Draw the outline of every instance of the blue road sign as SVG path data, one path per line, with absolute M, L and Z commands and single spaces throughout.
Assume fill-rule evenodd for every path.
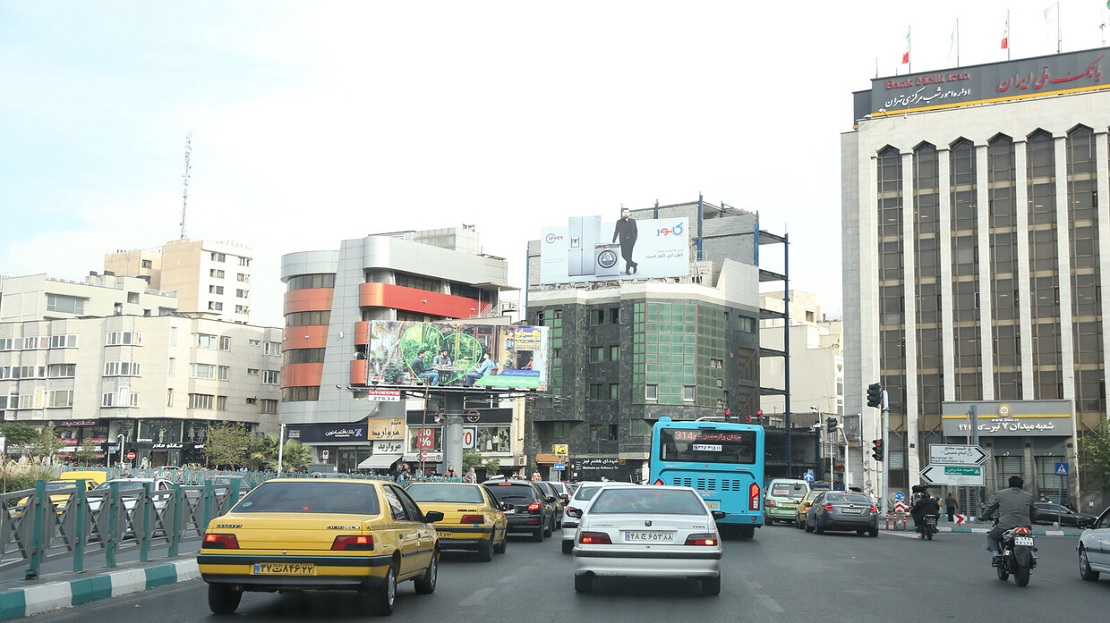
M 564 471 L 565 469 L 565 463 L 556 463 L 554 464 L 553 465 L 553 470 L 558 471 Z
M 899 491 L 895 493 L 895 500 L 900 502 L 905 500 L 905 496 L 904 492 L 900 491 Z
M 815 479 L 814 473 L 812 469 L 808 470 L 807 470 L 803 477 L 804 480 L 808 482 L 813 482 Z
M 1058 462 L 1055 465 L 1055 474 L 1059 476 L 1068 476 L 1068 463 Z

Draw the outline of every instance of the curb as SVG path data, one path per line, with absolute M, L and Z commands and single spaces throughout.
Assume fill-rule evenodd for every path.
M 0 622 L 39 614 L 53 610 L 71 607 L 99 600 L 147 590 L 157 587 L 199 577 L 199 570 L 195 559 L 185 560 L 137 568 L 117 570 L 72 580 L 47 582 L 22 588 L 0 590 Z
M 1033 531 L 1034 536 L 1055 536 L 1078 537 L 1082 535 L 1082 531 L 1076 530 L 1050 529 L 1038 529 L 1034 528 Z M 940 525 L 938 528 L 938 533 L 978 533 L 985 534 L 990 531 L 990 528 L 954 527 Z M 914 533 L 913 529 L 903 530 L 892 530 L 888 529 L 884 532 L 902 532 L 910 534 Z

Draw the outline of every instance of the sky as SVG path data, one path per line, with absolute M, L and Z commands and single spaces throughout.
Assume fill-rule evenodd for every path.
M 283 326 L 280 257 L 291 252 L 338 249 L 340 241 L 375 233 L 476 225 L 485 253 L 508 259 L 510 283 L 523 289 L 526 242 L 571 216 L 600 214 L 615 220 L 622 205 L 633 209 L 704 200 L 759 213 L 761 229 L 788 236 L 790 287 L 814 293 L 827 315 L 841 311 L 840 135 L 852 129 L 852 92 L 870 89 L 871 79 L 1103 47 L 1110 13 L 1104 0 L 876 3 L 855 1 L 794 3 L 611 1 L 519 2 L 398 1 L 0 1 L 0 276 L 39 274 L 74 281 L 103 268 L 104 255 L 121 249 L 153 249 L 178 238 L 231 241 L 253 249 L 252 325 Z M 781 272 L 783 253 L 764 247 L 763 268 Z M 191 136 L 187 207 L 182 225 L 186 136 Z

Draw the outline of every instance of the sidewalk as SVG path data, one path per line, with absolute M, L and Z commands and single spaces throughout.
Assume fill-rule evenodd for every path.
M 120 596 L 199 577 L 195 551 L 187 551 L 174 558 L 159 557 L 143 562 L 136 559 L 120 563 L 114 568 L 99 566 L 77 574 L 72 571 L 60 571 L 69 560 L 54 561 L 44 570 L 53 571 L 35 580 L 24 580 L 9 573 L 0 580 L 0 621 L 7 621 L 63 608 L 71 607 L 102 599 Z

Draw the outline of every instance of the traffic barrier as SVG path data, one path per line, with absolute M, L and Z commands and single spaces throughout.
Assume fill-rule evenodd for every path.
M 888 530 L 896 530 L 907 531 L 907 513 L 901 512 L 889 512 L 886 514 L 885 529 Z M 901 526 L 899 529 L 899 522 Z

